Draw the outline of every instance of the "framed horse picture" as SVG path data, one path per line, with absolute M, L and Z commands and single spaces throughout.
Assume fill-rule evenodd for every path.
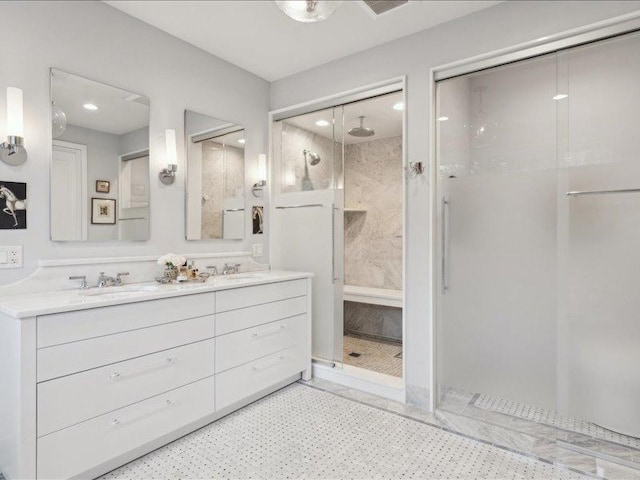
M 27 215 L 26 211 L 27 199 L 27 184 L 16 182 L 6 182 L 0 180 L 0 229 L 27 229 Z

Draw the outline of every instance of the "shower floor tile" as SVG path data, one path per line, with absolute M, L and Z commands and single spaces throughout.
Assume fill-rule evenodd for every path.
M 473 405 L 482 409 L 496 412 L 569 431 L 580 433 L 588 436 L 631 447 L 636 449 L 640 449 L 640 438 L 633 437 L 621 434 L 607 429 L 590 422 L 579 419 L 561 415 L 554 411 L 536 407 L 513 401 L 487 395 L 480 394 L 475 399 Z
M 402 358 L 397 355 L 402 353 L 402 346 L 394 343 L 387 342 L 349 335 L 343 336 L 343 361 L 345 364 L 397 377 L 402 377 Z M 355 353 L 360 355 L 351 355 Z
M 558 479 L 585 478 L 584 474 L 464 437 L 410 418 L 298 383 L 285 388 L 222 419 L 105 475 L 102 480 L 154 478 L 159 479 L 246 478 L 267 479 L 415 478 Z

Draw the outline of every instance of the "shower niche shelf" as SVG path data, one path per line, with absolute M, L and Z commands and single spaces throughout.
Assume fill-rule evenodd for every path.
M 344 208 L 344 213 L 365 213 L 368 211 L 364 209 L 351 208 Z

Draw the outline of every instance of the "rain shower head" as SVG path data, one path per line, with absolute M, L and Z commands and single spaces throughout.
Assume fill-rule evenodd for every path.
M 372 136 L 376 133 L 373 129 L 364 127 L 363 124 L 365 116 L 359 116 L 360 122 L 360 126 L 352 128 L 348 130 L 348 134 L 356 137 L 367 137 Z
M 312 167 L 316 165 L 321 161 L 321 157 L 317 154 L 306 149 L 302 151 L 306 159 L 307 155 L 308 155 L 310 159 L 309 163 Z

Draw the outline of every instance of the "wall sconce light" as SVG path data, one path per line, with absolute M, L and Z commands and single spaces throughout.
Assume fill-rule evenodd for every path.
M 167 167 L 162 169 L 159 173 L 159 178 L 162 183 L 166 185 L 170 185 L 174 183 L 177 170 L 177 159 L 176 136 L 175 130 L 171 129 L 166 129 L 165 133 L 166 153 Z
M 27 159 L 27 153 L 24 147 L 23 118 L 23 91 L 15 87 L 7 87 L 7 142 L 0 144 L 0 159 L 5 163 L 9 165 L 15 166 L 23 164 Z
M 258 181 L 253 185 L 252 190 L 254 196 L 259 197 L 263 195 L 266 184 L 266 154 L 258 154 Z

